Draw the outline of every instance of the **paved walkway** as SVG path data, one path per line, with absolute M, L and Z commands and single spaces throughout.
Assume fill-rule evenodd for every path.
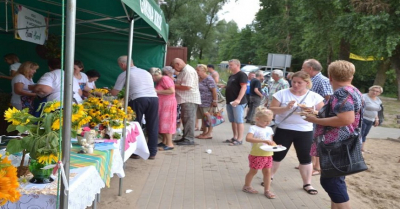
M 124 181 L 122 197 L 117 196 L 118 186 L 118 178 L 114 177 L 111 184 L 112 195 L 103 196 L 98 208 L 126 208 L 149 209 L 163 208 L 170 209 L 189 209 L 193 208 L 216 209 L 240 208 L 247 209 L 253 208 L 257 209 L 264 208 L 275 209 L 273 208 L 285 209 L 306 208 L 310 209 L 323 208 L 330 208 L 330 199 L 319 184 L 319 176 L 312 177 L 312 185 L 319 191 L 319 195 L 310 195 L 302 190 L 302 181 L 298 170 L 294 169 L 298 162 L 293 148 L 289 151 L 272 183 L 272 191 L 277 195 L 276 199 L 270 200 L 262 195 L 263 187 L 259 186 L 262 180 L 261 170 L 253 180 L 253 186 L 260 194 L 248 194 L 241 191 L 248 168 L 248 162 L 247 158 L 250 148 L 250 144 L 245 142 L 242 146 L 229 146 L 221 141 L 231 138 L 230 123 L 226 122 L 214 129 L 213 139 L 209 140 L 196 139 L 197 146 L 175 146 L 174 151 L 160 152 L 155 160 L 151 161 L 129 159 L 126 164 L 126 170 L 127 176 Z M 371 132 L 371 138 L 385 138 L 389 137 L 397 139 L 400 135 L 400 130 L 395 129 L 373 128 Z M 133 189 L 133 193 L 125 194 L 125 189 Z M 212 149 L 212 154 L 205 153 L 205 149 Z M 356 208 L 357 200 L 352 200 L 352 205 Z M 250 125 L 245 124 L 245 133 Z

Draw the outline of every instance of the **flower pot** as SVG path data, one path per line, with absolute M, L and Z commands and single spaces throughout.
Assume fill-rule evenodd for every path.
M 29 166 L 29 171 L 33 174 L 33 178 L 29 181 L 32 183 L 41 184 L 49 183 L 53 181 L 54 181 L 50 176 L 52 172 L 52 169 L 49 169 L 45 170 L 40 168 L 42 168 L 48 165 L 49 164 L 44 164 L 40 163 L 36 160 L 31 158 Z

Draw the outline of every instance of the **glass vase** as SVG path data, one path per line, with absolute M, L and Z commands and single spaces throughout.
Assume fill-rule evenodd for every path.
M 31 183 L 42 184 L 49 183 L 53 181 L 54 181 L 50 176 L 52 172 L 52 169 L 40 169 L 42 168 L 48 165 L 49 164 L 44 164 L 40 163 L 36 160 L 31 158 L 29 166 L 29 171 L 32 173 L 33 177 L 30 181 Z

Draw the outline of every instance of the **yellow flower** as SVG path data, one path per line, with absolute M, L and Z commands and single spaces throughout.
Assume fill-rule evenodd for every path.
M 0 164 L 2 168 L 0 170 L 0 206 L 4 205 L 5 204 L 9 201 L 14 202 L 18 201 L 21 195 L 17 190 L 19 186 L 17 175 L 17 170 L 13 165 L 12 167 L 11 163 L 6 156 L 4 159 L 0 159 Z
M 54 130 L 59 130 L 60 128 L 60 119 L 56 119 L 53 123 L 51 127 L 53 131 Z
M 38 157 L 38 162 L 44 164 L 52 164 L 50 163 L 56 162 L 58 161 L 58 157 L 57 156 L 53 154 L 48 154 L 50 155 L 42 155 Z
M 4 116 L 7 121 L 11 119 L 12 119 L 14 114 L 19 112 L 21 111 L 17 110 L 14 106 L 13 108 L 9 108 L 6 112 L 5 110 Z

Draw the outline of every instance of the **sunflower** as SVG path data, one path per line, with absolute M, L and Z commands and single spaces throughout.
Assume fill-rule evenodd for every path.
M 14 107 L 13 108 L 9 108 L 4 114 L 5 120 L 9 121 L 7 122 L 12 122 L 12 125 L 20 125 L 21 123 L 21 121 L 20 121 L 18 116 L 21 112 Z
M 57 156 L 53 154 L 48 154 L 50 155 L 42 155 L 38 157 L 38 162 L 42 164 L 50 164 L 54 162 L 57 162 L 58 161 L 58 157 Z
M 60 119 L 56 119 L 53 123 L 51 127 L 53 131 L 54 130 L 59 130 L 60 128 Z
M 19 186 L 17 175 L 17 170 L 13 165 L 12 167 L 11 163 L 6 156 L 3 160 L 0 156 L 0 206 L 4 205 L 5 204 L 9 201 L 14 202 L 18 201 L 21 195 L 17 190 Z

